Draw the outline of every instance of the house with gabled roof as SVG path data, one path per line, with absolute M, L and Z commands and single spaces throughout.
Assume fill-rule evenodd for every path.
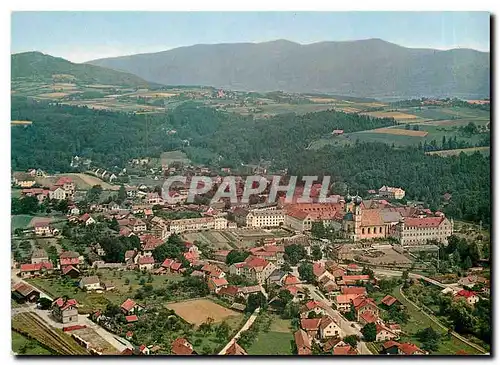
M 129 315 L 133 314 L 138 313 L 143 310 L 144 310 L 144 307 L 140 305 L 133 300 L 131 299 L 127 299 L 120 307 L 122 311 L 125 315 Z
M 300 321 L 300 326 L 303 330 L 307 332 L 308 336 L 312 338 L 316 338 L 318 335 L 318 333 L 321 321 L 321 318 L 302 318 Z
M 319 335 L 320 339 L 324 340 L 333 337 L 342 337 L 342 331 L 340 325 L 331 317 L 327 315 L 321 318 L 321 320 L 319 328 Z
M 77 308 L 79 303 L 74 299 L 65 299 L 61 297 L 57 299 L 52 303 L 52 314 L 56 320 L 60 322 L 64 325 L 69 324 L 73 324 L 78 322 L 78 312 Z
M 210 290 L 212 292 L 217 294 L 221 289 L 227 287 L 228 285 L 228 283 L 226 279 L 225 278 L 221 278 L 209 277 L 208 282 L 209 283 L 207 283 Z
M 80 271 L 72 265 L 64 265 L 61 270 L 61 274 L 64 276 L 68 276 L 72 278 L 76 278 L 80 275 Z
M 48 262 L 50 261 L 47 253 L 44 249 L 35 249 L 32 254 L 31 257 L 31 263 L 33 264 L 37 264 L 43 262 Z
M 314 313 L 317 315 L 323 315 L 326 313 L 325 309 L 326 307 L 322 302 L 313 300 L 310 300 L 301 307 L 300 312 L 300 316 L 303 318 L 307 318 L 310 313 Z
M 140 256 L 138 259 L 137 263 L 139 268 L 139 270 L 152 270 L 154 267 L 155 262 L 153 256 Z
M 13 286 L 11 290 L 12 296 L 15 300 L 21 303 L 28 302 L 37 302 L 40 297 L 40 292 L 29 284 L 23 282 L 19 282 Z
M 53 270 L 53 266 L 51 262 L 40 262 L 42 263 L 32 264 L 21 264 L 20 267 L 20 276 L 24 278 L 28 277 L 45 275 L 43 274 L 47 273 L 51 273 Z
M 298 356 L 299 355 L 312 355 L 312 343 L 311 339 L 307 333 L 307 332 L 301 329 L 300 329 L 294 333 L 294 338 Z
M 231 355 L 229 356 L 238 355 L 248 355 L 248 353 L 235 341 L 233 341 L 232 345 L 227 349 L 225 355 Z
M 197 355 L 197 354 L 194 349 L 193 346 L 187 339 L 183 338 L 178 338 L 172 342 L 171 347 L 171 353 L 174 355 Z
M 376 326 L 376 341 L 378 342 L 392 340 L 399 338 L 399 335 L 390 329 L 382 323 L 377 323 Z
M 376 305 L 374 299 L 363 296 L 358 296 L 352 300 L 357 316 L 357 321 L 359 322 L 362 314 L 369 312 L 378 317 L 379 315 L 379 309 Z

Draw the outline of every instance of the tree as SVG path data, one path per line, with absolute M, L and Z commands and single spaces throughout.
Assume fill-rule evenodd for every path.
M 321 222 L 313 222 L 311 226 L 311 233 L 313 237 L 318 238 L 325 238 L 326 234 L 326 231 L 323 223 Z
M 289 263 L 288 262 L 284 262 L 281 266 L 280 268 L 283 272 L 287 273 L 291 273 L 292 271 L 292 269 Z
M 250 254 L 251 253 L 247 251 L 231 250 L 226 257 L 226 264 L 229 265 L 233 265 L 231 264 L 236 263 L 243 262 Z
M 52 304 L 52 300 L 49 299 L 44 297 L 40 297 L 42 298 L 39 298 L 38 302 L 37 302 L 42 310 L 46 310 L 51 308 Z
M 423 329 L 418 332 L 417 333 L 417 337 L 422 343 L 422 348 L 427 351 L 437 351 L 437 350 L 439 346 L 440 334 L 431 327 L 426 327 L 428 328 Z
M 230 328 L 227 322 L 223 321 L 216 329 L 217 338 L 218 337 L 223 339 L 227 339 L 229 336 Z
M 372 342 L 376 340 L 377 331 L 376 330 L 376 324 L 374 323 L 367 323 L 361 330 L 361 332 L 363 335 L 364 340 L 368 342 Z
M 298 271 L 300 276 L 300 279 L 303 280 L 307 281 L 309 283 L 314 283 L 315 281 L 315 277 L 313 269 L 313 265 L 309 262 L 304 262 L 298 267 Z
M 99 200 L 103 190 L 101 186 L 102 185 L 94 185 L 87 193 L 86 200 L 92 203 L 100 202 L 99 201 Z
M 311 255 L 314 261 L 317 261 L 322 259 L 323 255 L 321 248 L 318 246 L 313 246 L 312 249 Z
M 402 273 L 402 277 L 401 275 L 402 280 L 406 281 L 407 280 L 409 276 L 409 272 L 408 270 L 404 270 Z
M 126 200 L 127 196 L 126 190 L 123 184 L 119 187 L 117 198 L 117 203 L 120 204 L 124 202 Z
M 292 265 L 297 265 L 299 261 L 305 258 L 307 254 L 307 253 L 304 247 L 298 244 L 291 244 L 293 245 L 286 246 L 285 249 L 285 259 Z
M 357 346 L 358 341 L 358 337 L 355 335 L 350 335 L 343 338 L 343 341 L 351 346 L 351 347 L 356 348 Z
M 59 257 L 57 250 L 55 246 L 49 246 L 46 250 L 48 257 L 55 267 L 56 266 L 58 261 Z
M 116 218 L 114 217 L 113 217 L 109 224 L 109 228 L 117 232 L 121 231 L 120 230 L 120 227 L 118 222 Z
M 293 297 L 289 290 L 285 289 L 283 289 L 278 293 L 278 297 L 283 304 L 285 305 L 292 301 Z
M 247 302 L 247 305 L 245 309 L 246 312 L 253 313 L 256 309 L 260 307 L 264 309 L 267 308 L 267 300 L 263 293 L 261 292 L 257 292 L 259 293 L 254 293 L 249 295 Z

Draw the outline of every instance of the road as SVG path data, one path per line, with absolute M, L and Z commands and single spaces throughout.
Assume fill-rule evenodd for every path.
M 332 302 L 325 298 L 320 296 L 316 292 L 317 288 L 313 285 L 309 284 L 302 284 L 303 287 L 307 287 L 309 290 L 309 294 L 314 300 L 322 302 L 325 305 L 327 314 L 337 321 L 341 328 L 345 336 L 354 335 L 358 336 L 362 339 L 362 335 L 358 327 L 354 328 L 350 325 L 355 322 L 350 322 L 345 319 L 338 311 L 332 308 Z M 365 355 L 372 355 L 372 352 L 369 350 L 364 341 L 359 341 L 357 347 L 359 353 Z
M 134 348 L 134 345 L 125 339 L 109 332 L 107 330 L 90 320 L 87 315 L 78 314 L 78 325 L 85 325 L 92 329 L 119 351 L 121 352 L 127 348 Z M 52 316 L 49 310 L 42 310 L 37 308 L 36 304 L 32 303 L 29 304 L 25 304 L 20 307 L 15 308 L 11 308 L 11 316 L 15 316 L 17 314 L 25 312 L 31 312 L 36 314 L 48 324 L 53 327 L 61 329 L 63 328 L 63 324 L 55 320 Z M 19 270 L 12 270 L 11 275 L 11 281 L 16 284 L 21 282 L 34 287 L 36 286 L 26 282 L 16 275 Z M 53 300 L 47 293 L 45 293 L 38 288 L 35 288 L 40 292 L 41 296 Z
M 245 324 L 242 327 L 237 333 L 226 345 L 219 353 L 218 355 L 225 355 L 226 352 L 231 345 L 236 341 L 237 341 L 241 334 L 243 332 L 249 329 L 256 319 L 261 308 L 257 308 L 252 314 Z
M 409 278 L 417 279 L 421 279 L 433 284 L 442 288 L 457 288 L 459 284 L 455 283 L 449 284 L 444 284 L 437 281 L 428 277 L 419 274 L 413 273 L 409 273 Z M 385 276 L 390 276 L 401 277 L 401 276 L 403 272 L 401 271 L 396 270 L 378 269 L 373 269 L 374 273 L 377 274 Z

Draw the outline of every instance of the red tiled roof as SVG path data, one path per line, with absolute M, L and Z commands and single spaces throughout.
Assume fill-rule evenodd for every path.
M 326 270 L 325 267 L 318 262 L 313 264 L 313 274 L 317 277 L 321 276 Z
M 79 272 L 79 270 L 75 268 L 75 267 L 71 265 L 67 265 L 62 268 L 62 274 L 65 275 L 72 270 L 74 270 L 78 272 Z
M 324 308 L 324 304 L 318 301 L 311 300 L 306 303 L 305 306 L 307 310 L 311 310 L 317 307 Z
M 65 301 L 64 300 L 62 297 L 60 297 L 53 302 L 53 305 L 55 305 L 59 307 L 61 311 L 63 311 L 70 308 L 70 307 L 77 306 L 78 306 L 78 302 L 74 299 L 69 299 Z
M 405 222 L 405 226 L 410 227 L 430 227 L 434 228 L 439 226 L 445 218 L 441 217 L 426 217 L 422 218 L 406 218 Z
M 351 264 L 348 264 L 347 268 L 350 270 L 355 270 L 362 269 L 359 266 L 354 263 L 349 263 Z
M 126 337 L 130 337 L 129 338 L 133 336 L 133 332 L 132 331 L 128 331 L 126 334 Z
M 283 283 L 285 286 L 288 285 L 293 285 L 298 284 L 300 283 L 299 279 L 295 276 L 291 274 L 288 274 L 283 281 Z
M 456 293 L 456 296 L 459 296 L 467 298 L 474 296 L 476 296 L 476 293 L 473 291 L 469 291 L 463 289 Z
M 236 286 L 232 285 L 230 286 L 225 287 L 227 288 L 223 288 L 219 291 L 219 295 L 225 295 L 236 296 L 239 292 L 239 288 Z
M 228 348 L 225 354 L 226 355 L 247 355 L 247 353 L 235 340 L 232 345 Z
M 404 344 L 400 344 L 399 349 L 403 352 L 408 355 L 412 355 L 416 353 L 417 352 L 424 352 L 420 348 L 415 345 L 411 343 L 402 343 Z
M 130 311 L 136 306 L 136 302 L 135 301 L 131 299 L 127 299 L 121 306 L 121 308 L 128 312 Z
M 361 295 L 366 294 L 366 288 L 364 287 L 356 287 L 346 286 L 342 286 L 341 289 L 341 293 L 344 294 L 354 294 Z
M 20 267 L 21 272 L 26 272 L 39 271 L 43 269 L 45 269 L 49 270 L 53 269 L 53 266 L 51 262 L 40 262 L 42 263 L 30 264 L 21 264 Z
M 301 355 L 308 355 L 312 354 L 311 349 L 311 340 L 305 331 L 301 329 L 300 329 L 294 333 L 294 339 L 298 350 L 298 354 Z
M 213 284 L 217 287 L 221 286 L 228 285 L 228 283 L 226 279 L 224 278 L 216 278 L 214 277 L 210 279 Z
M 371 298 L 367 298 L 362 296 L 360 296 L 353 299 L 353 304 L 356 310 L 357 310 L 367 305 L 372 305 L 376 307 L 375 301 Z
M 193 353 L 193 349 L 191 344 L 184 338 L 178 338 L 172 343 L 171 348 L 171 350 L 172 354 L 177 355 L 190 355 Z
M 150 264 L 154 264 L 154 257 L 152 256 L 143 256 L 139 258 L 138 263 L 139 265 Z
M 357 350 L 353 348 L 349 345 L 345 346 L 339 346 L 334 348 L 333 350 L 333 354 L 336 355 L 357 355 Z
M 91 218 L 90 214 L 86 213 L 82 215 L 79 219 L 80 221 L 84 222 L 88 220 L 90 218 Z
M 318 330 L 321 320 L 321 318 L 314 318 L 312 319 L 304 318 L 302 319 L 301 320 L 301 328 L 307 331 Z
M 137 315 L 129 315 L 131 316 L 126 316 L 125 318 L 128 323 L 134 322 L 138 321 L 138 319 Z
M 175 262 L 171 264 L 170 269 L 175 271 L 179 270 L 182 266 L 183 265 L 179 262 Z
M 79 263 L 79 258 L 61 258 L 60 260 L 60 264 L 61 266 L 70 265 L 78 265 Z
M 384 349 L 388 349 L 395 346 L 399 347 L 400 345 L 401 344 L 397 342 L 392 340 L 391 340 L 384 342 L 382 345 Z
M 381 302 L 386 305 L 389 306 L 391 306 L 398 301 L 397 299 L 389 295 L 388 295 L 384 297 Z
M 266 267 L 267 266 L 269 262 L 266 260 L 261 258 L 249 256 L 245 261 L 247 267 L 252 268 L 262 267 Z
M 162 267 L 166 268 L 170 268 L 171 266 L 174 262 L 174 260 L 170 258 L 166 258 L 164 262 L 162 263 Z
M 367 311 L 363 313 L 359 316 L 367 323 L 376 323 L 376 322 L 378 319 L 379 318 L 372 313 L 373 312 Z
M 61 186 L 65 184 L 66 183 L 71 183 L 73 182 L 71 178 L 63 176 L 64 177 L 59 178 L 55 184 L 53 185 L 57 186 Z

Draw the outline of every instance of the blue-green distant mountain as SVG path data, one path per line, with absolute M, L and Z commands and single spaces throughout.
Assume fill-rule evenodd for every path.
M 284 40 L 261 43 L 250 43 L 197 45 L 177 48 L 163 52 L 102 59 L 90 61 L 90 64 L 131 73 L 149 81 L 173 85 L 200 85 L 242 90 L 269 91 L 280 90 L 291 92 L 318 92 L 367 97 L 453 97 L 476 98 L 489 96 L 490 86 L 490 54 L 469 49 L 440 50 L 407 48 L 378 39 L 337 42 L 325 42 L 303 45 Z

